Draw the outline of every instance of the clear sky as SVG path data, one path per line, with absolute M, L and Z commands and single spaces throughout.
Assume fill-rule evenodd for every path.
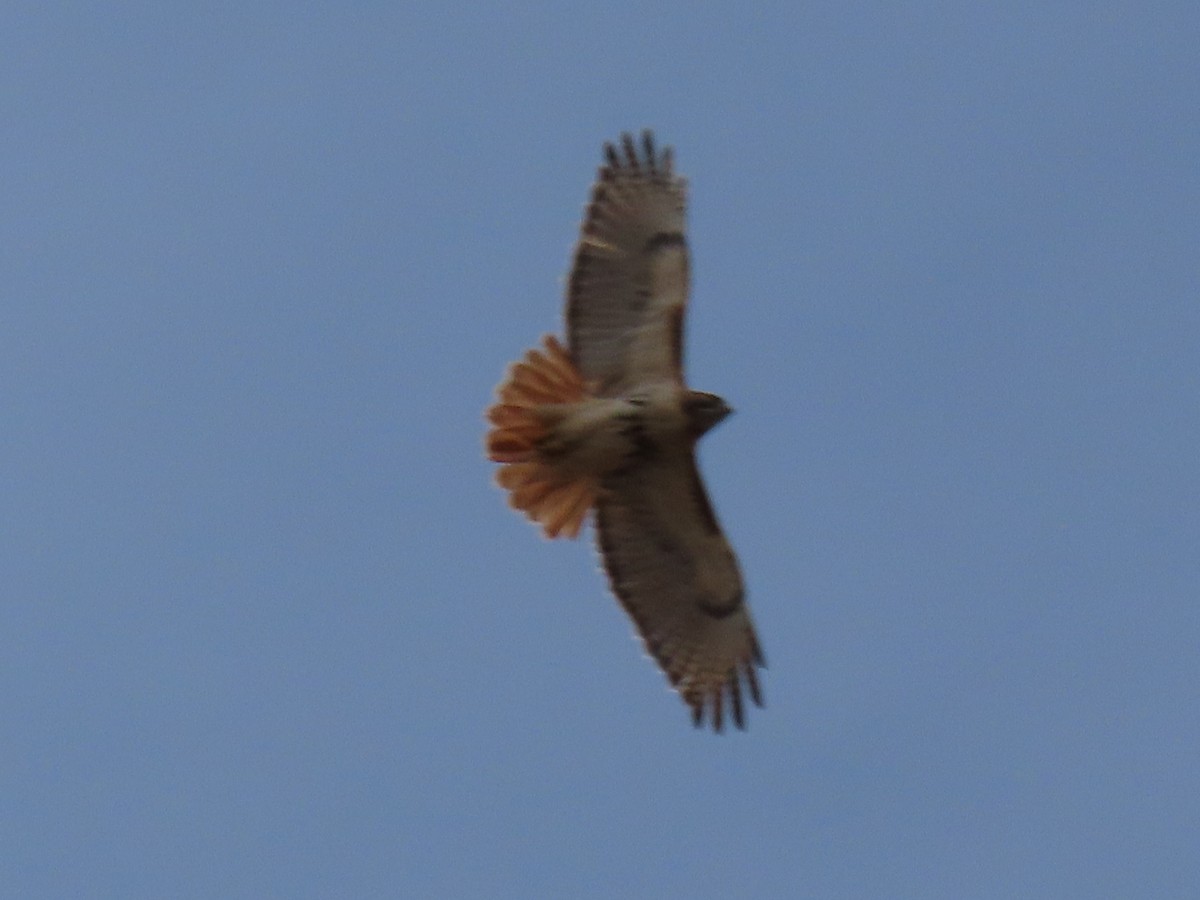
M 1194 3 L 156 4 L 8 4 L 0 15 L 0 585 L 0 892 L 11 897 L 1197 897 L 1200 889 L 1200 8 Z M 608 593 L 589 540 L 550 543 L 507 508 L 481 452 L 482 412 L 507 362 L 561 323 L 562 278 L 603 140 L 652 126 L 690 180 L 694 289 L 687 348 L 692 384 L 724 395 L 739 412 L 704 440 L 700 459 L 717 511 L 741 557 L 769 668 L 746 734 L 695 732 Z

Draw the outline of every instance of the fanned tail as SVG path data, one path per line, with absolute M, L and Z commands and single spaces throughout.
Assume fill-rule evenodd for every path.
M 577 537 L 587 514 L 594 505 L 599 483 L 592 477 L 562 476 L 539 452 L 539 445 L 547 435 L 553 416 L 545 407 L 582 401 L 586 394 L 585 385 L 568 354 L 555 337 L 549 335 L 543 338 L 544 351 L 532 349 L 510 367 L 497 392 L 497 402 L 489 408 L 486 415 L 492 426 L 487 434 L 486 445 L 489 459 L 502 464 L 496 475 L 497 484 L 510 492 L 509 504 L 542 526 L 547 537 Z

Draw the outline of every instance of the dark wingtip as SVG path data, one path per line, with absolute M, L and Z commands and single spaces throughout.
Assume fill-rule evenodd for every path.
M 753 663 L 747 661 L 744 666 L 744 672 L 751 699 L 758 707 L 762 708 L 764 704 L 760 687 L 754 667 Z
M 673 149 L 668 146 L 658 150 L 652 129 L 646 128 L 640 132 L 640 143 L 628 132 L 622 132 L 617 142 L 605 142 L 603 146 L 605 165 L 601 170 L 602 174 L 626 169 L 635 173 L 644 170 L 654 176 L 671 176 L 673 172 Z
M 753 661 L 760 667 L 767 668 L 767 664 L 762 650 L 755 636 L 751 634 L 752 649 L 751 649 Z
M 628 167 L 636 172 L 639 168 L 639 162 L 634 141 L 631 135 L 627 132 L 621 134 L 621 140 L 625 155 Z
M 608 167 L 614 169 L 620 167 L 620 162 L 615 146 L 610 142 L 605 142 L 603 150 L 606 161 Z
M 729 687 L 732 709 L 733 719 L 736 725 L 739 730 L 745 730 L 745 723 L 742 698 L 741 694 L 740 683 L 736 668 L 730 673 Z
M 685 700 L 690 707 L 692 724 L 697 729 L 704 727 L 706 719 L 710 722 L 714 733 L 723 733 L 726 718 L 725 709 L 726 705 L 725 694 L 728 689 L 729 717 L 738 730 L 747 731 L 746 705 L 743 698 L 742 675 L 734 668 L 726 682 L 707 694 L 685 696 Z M 765 706 L 752 662 L 746 661 L 744 665 L 745 686 L 751 700 L 759 707 Z

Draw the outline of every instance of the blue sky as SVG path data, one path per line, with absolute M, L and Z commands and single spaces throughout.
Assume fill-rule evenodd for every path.
M 0 573 L 0 799 L 0 884 L 22 897 L 1193 897 L 1200 891 L 1200 603 L 1200 169 L 1200 10 L 1186 4 L 952 3 L 383 5 L 12 4 L 0 16 L 5 201 L 0 212 Z M 739 552 L 770 668 L 747 734 L 696 733 L 607 592 L 589 541 L 548 543 L 506 506 L 481 455 L 482 412 L 506 363 L 560 323 L 562 278 L 603 140 L 652 126 L 690 180 L 694 286 L 687 361 L 693 385 L 724 394 L 739 412 L 704 440 L 701 461 L 718 513 Z

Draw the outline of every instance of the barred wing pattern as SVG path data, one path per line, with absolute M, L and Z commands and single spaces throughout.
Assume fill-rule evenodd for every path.
M 643 133 L 641 157 L 630 135 L 623 136 L 621 150 L 606 144 L 606 164 L 600 168 L 586 212 L 569 280 L 566 316 L 569 346 L 574 362 L 585 379 L 595 384 L 600 395 L 616 396 L 648 383 L 666 381 L 682 384 L 682 322 L 688 291 L 688 257 L 684 234 L 686 182 L 674 174 L 671 150 L 657 153 L 650 132 Z
M 735 555 L 720 529 L 699 476 L 691 449 L 680 447 L 678 452 L 639 464 L 606 479 L 597 508 L 598 541 L 612 589 L 637 626 L 647 648 L 692 710 L 695 725 L 700 726 L 708 709 L 715 729 L 721 731 L 726 703 L 735 725 L 744 728 L 743 684 L 755 705 L 763 705 L 755 667 L 765 665 L 744 600 L 743 584 Z

